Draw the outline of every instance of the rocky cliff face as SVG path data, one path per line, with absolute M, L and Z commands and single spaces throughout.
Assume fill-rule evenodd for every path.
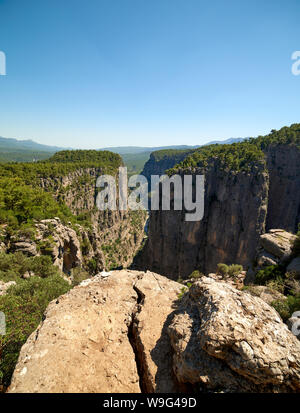
M 205 277 L 198 281 L 180 298 L 181 285 L 157 274 L 123 270 L 112 272 L 86 281 L 50 304 L 40 325 L 23 346 L 13 377 L 9 392 L 160 392 L 196 391 L 257 392 L 300 392 L 300 343 L 282 322 L 276 311 L 259 298 L 238 290 L 224 282 Z
M 268 195 L 268 211 L 266 223 L 266 229 L 281 228 L 292 232 L 296 232 L 300 221 L 300 150 L 293 145 L 280 145 L 276 146 L 272 145 L 266 150 L 267 164 L 269 175 L 270 183 Z
M 185 222 L 185 211 L 152 211 L 150 215 L 149 228 L 149 235 L 145 249 L 136 260 L 137 265 L 143 268 L 149 268 L 175 279 L 179 277 L 186 277 L 197 268 L 207 273 L 216 270 L 217 263 L 222 262 L 237 263 L 247 266 L 254 256 L 259 237 L 264 230 L 267 209 L 268 177 L 261 162 L 253 165 L 251 172 L 226 172 L 219 169 L 218 163 L 214 162 L 208 170 L 198 169 L 193 173 L 198 174 L 205 174 L 205 207 L 203 220 L 196 222 Z
M 149 160 L 145 164 L 142 173 L 148 180 L 150 183 L 151 179 L 151 175 L 161 175 L 165 173 L 165 171 L 173 167 L 187 157 L 192 151 L 190 150 L 163 150 L 151 153 Z
M 143 251 L 136 260 L 137 268 L 144 269 L 148 268 L 176 279 L 180 277 L 186 278 L 193 270 L 198 269 L 207 273 L 216 270 L 217 263 L 224 262 L 228 264 L 236 263 L 249 267 L 255 259 L 259 236 L 265 232 L 266 228 L 282 228 L 295 232 L 300 218 L 300 152 L 295 145 L 278 145 L 269 147 L 266 151 L 266 168 L 261 161 L 254 162 L 250 171 L 235 172 L 229 169 L 221 169 L 218 160 L 214 160 L 210 165 L 205 168 L 189 170 L 185 169 L 180 173 L 205 174 L 205 207 L 204 218 L 199 222 L 184 222 L 184 214 L 179 211 L 152 211 L 150 215 L 148 240 Z
M 80 246 L 84 240 L 85 260 L 94 259 L 95 271 L 129 266 L 144 237 L 144 227 L 146 219 L 146 214 L 141 211 L 98 211 L 95 207 L 95 203 L 97 194 L 96 185 L 96 178 L 103 173 L 102 168 L 81 168 L 64 176 L 44 178 L 40 178 L 39 184 L 44 190 L 52 192 L 57 200 L 65 203 L 75 215 L 84 213 L 88 215 L 92 223 L 92 229 L 88 231 L 79 227 L 80 237 L 79 235 Z

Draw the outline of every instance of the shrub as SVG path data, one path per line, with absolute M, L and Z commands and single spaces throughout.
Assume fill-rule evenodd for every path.
M 283 294 L 284 294 L 285 285 L 284 284 L 281 278 L 276 280 L 267 281 L 266 286 L 272 290 L 278 291 L 279 292 Z
M 76 267 L 71 270 L 71 272 L 72 286 L 76 286 L 80 284 L 83 280 L 90 278 L 90 274 L 84 270 L 80 267 Z
M 268 266 L 261 270 L 257 272 L 255 280 L 255 284 L 262 285 L 266 285 L 266 282 L 270 280 L 277 280 L 277 282 L 283 282 L 284 274 L 284 268 L 279 265 L 270 265 L 272 266 Z
M 55 266 L 52 263 L 51 257 L 47 256 L 43 256 L 27 257 L 21 252 L 12 253 L 8 254 L 2 252 L 0 255 L 0 280 L 7 281 L 19 281 L 21 277 L 25 272 L 30 271 L 43 278 L 45 278 L 56 275 L 59 275 L 60 273 L 59 269 Z
M 299 311 L 300 311 L 300 295 L 295 296 L 289 295 L 286 299 L 285 301 L 280 300 L 276 300 L 271 303 L 271 304 L 276 310 L 279 314 L 284 322 L 285 322 L 291 317 L 294 312 Z
M 203 275 L 199 270 L 195 270 L 190 274 L 189 278 L 194 279 L 198 279 L 202 277 Z
M 226 264 L 222 263 L 219 263 L 217 266 L 217 273 L 222 274 L 220 275 L 224 275 L 223 276 L 228 274 L 229 268 Z
M 243 272 L 243 267 L 241 265 L 235 264 L 233 264 L 228 267 L 228 275 L 230 276 L 234 276 L 238 275 L 242 270 Z
M 88 262 L 88 267 L 89 269 L 93 274 L 96 273 L 97 269 L 97 263 L 95 259 L 96 258 L 91 258 Z
M 56 275 L 52 275 L 47 278 L 32 277 L 28 280 L 22 280 L 15 286 L 11 287 L 6 295 L 0 297 L 0 310 L 6 315 L 6 336 L 0 336 L 0 383 L 4 386 L 8 386 L 17 361 L 18 355 L 21 348 L 31 333 L 35 330 L 42 319 L 43 314 L 50 301 L 67 292 L 70 288 L 69 284 L 60 276 Z
M 290 309 L 287 301 L 277 300 L 276 300 L 271 303 L 271 304 L 279 314 L 283 321 L 285 322 L 290 316 Z

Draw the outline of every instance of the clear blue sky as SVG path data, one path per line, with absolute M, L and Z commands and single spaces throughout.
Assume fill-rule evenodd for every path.
M 291 71 L 293 51 L 300 50 L 300 0 L 206 0 L 0 0 L 0 50 L 7 54 L 7 76 L 0 76 L 0 136 L 33 139 L 44 144 L 85 148 L 125 145 L 154 146 L 180 144 L 202 144 L 212 139 L 245 136 L 256 136 L 295 122 L 300 122 L 300 76 L 293 76 Z

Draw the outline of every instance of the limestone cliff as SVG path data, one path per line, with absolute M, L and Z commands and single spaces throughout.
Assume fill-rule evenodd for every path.
M 164 174 L 166 170 L 171 168 L 180 162 L 188 156 L 194 150 L 161 150 L 159 151 L 151 152 L 149 160 L 145 164 L 142 173 L 148 180 L 150 183 L 151 175 L 160 175 Z
M 268 197 L 268 211 L 266 223 L 266 229 L 281 228 L 292 232 L 296 232 L 300 221 L 300 150 L 294 145 L 272 145 L 265 150 L 270 182 Z
M 141 211 L 98 211 L 95 206 L 97 193 L 96 182 L 97 177 L 103 174 L 103 168 L 99 167 L 93 168 L 80 168 L 64 176 L 45 178 L 40 178 L 40 186 L 45 190 L 52 192 L 57 200 L 65 203 L 75 215 L 84 214 L 88 216 L 92 223 L 92 229 L 88 231 L 83 231 L 81 238 L 83 237 L 86 248 L 89 252 L 87 254 L 89 259 L 94 259 L 95 271 L 129 266 L 144 237 L 144 227 L 146 218 L 146 214 Z
M 207 273 L 216 270 L 217 263 L 222 262 L 237 263 L 247 266 L 254 257 L 259 237 L 264 230 L 267 208 L 268 177 L 263 164 L 259 162 L 253 165 L 250 172 L 221 171 L 216 160 L 207 170 L 199 169 L 193 170 L 194 174 L 205 174 L 205 207 L 203 220 L 196 222 L 186 222 L 184 216 L 186 211 L 152 211 L 150 215 L 148 240 L 144 249 L 136 261 L 137 265 L 142 268 L 147 268 L 157 271 L 174 279 L 181 277 L 185 278 L 196 268 Z

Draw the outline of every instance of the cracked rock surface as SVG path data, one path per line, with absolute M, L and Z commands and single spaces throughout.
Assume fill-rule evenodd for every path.
M 96 277 L 85 282 L 49 305 L 43 321 L 22 348 L 12 381 L 9 392 L 106 392 L 141 392 L 212 391 L 300 391 L 300 343 L 282 322 L 275 310 L 259 298 L 238 290 L 228 284 L 206 277 L 195 283 L 182 298 L 177 299 L 183 285 L 151 272 L 143 272 L 122 270 L 110 272 L 108 277 Z

